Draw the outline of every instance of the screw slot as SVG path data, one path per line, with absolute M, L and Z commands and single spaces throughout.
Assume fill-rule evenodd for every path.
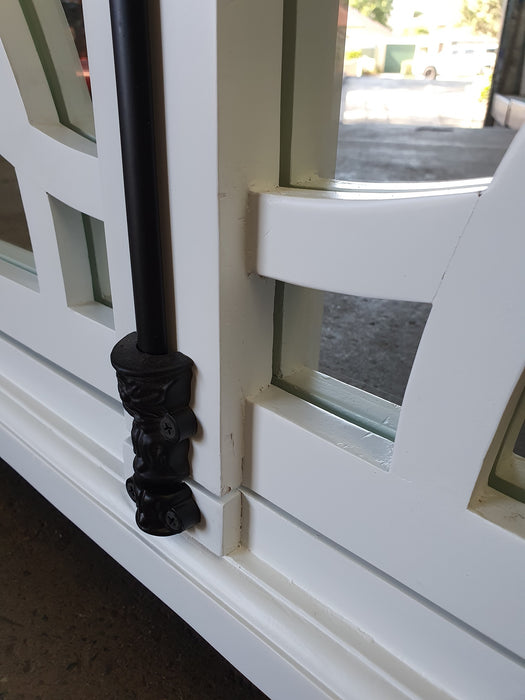
M 183 528 L 183 524 L 176 511 L 172 506 L 166 513 L 165 518 L 165 522 L 168 527 L 175 533 L 182 532 Z
M 174 440 L 178 439 L 179 430 L 177 424 L 175 420 L 170 414 L 166 413 L 160 421 L 160 432 L 163 437 L 168 440 Z

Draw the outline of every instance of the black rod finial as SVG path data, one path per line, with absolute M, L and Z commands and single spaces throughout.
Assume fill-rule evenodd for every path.
M 126 482 L 127 493 L 137 505 L 136 522 L 140 529 L 152 535 L 163 536 L 179 533 L 199 523 L 201 515 L 190 488 L 183 480 L 189 476 L 190 468 L 188 458 L 189 438 L 197 432 L 197 420 L 190 406 L 193 361 L 178 351 L 162 355 L 150 355 L 137 349 L 137 333 L 131 333 L 116 344 L 111 354 L 111 362 L 117 373 L 119 393 L 125 410 L 133 416 L 132 441 L 135 454 L 133 465 L 134 473 Z

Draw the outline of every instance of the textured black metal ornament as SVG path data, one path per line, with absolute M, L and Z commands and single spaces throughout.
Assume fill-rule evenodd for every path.
M 111 362 L 117 373 L 119 393 L 125 410 L 133 416 L 132 439 L 135 456 L 133 464 L 134 475 L 125 482 L 128 493 L 137 506 L 136 521 L 140 529 L 150 534 L 162 536 L 176 534 L 200 522 L 200 513 L 189 488 L 182 480 L 189 475 L 188 453 L 190 444 L 189 439 L 197 431 L 197 422 L 193 411 L 189 408 L 193 361 L 180 352 L 157 355 L 150 355 L 137 349 L 137 333 L 131 333 L 116 344 L 111 355 Z

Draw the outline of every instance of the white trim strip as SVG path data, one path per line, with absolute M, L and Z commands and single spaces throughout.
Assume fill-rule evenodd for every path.
M 264 276 L 305 287 L 347 294 L 380 298 L 429 302 L 433 300 L 447 266 L 480 194 L 480 187 L 455 191 L 443 191 L 395 193 L 341 193 L 286 189 L 252 195 L 250 207 L 251 242 L 251 269 Z

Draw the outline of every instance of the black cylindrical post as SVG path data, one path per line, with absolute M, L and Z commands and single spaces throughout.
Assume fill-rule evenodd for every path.
M 137 343 L 140 351 L 151 354 L 165 354 L 168 350 L 162 270 L 162 261 L 156 167 L 152 85 L 148 13 L 148 0 L 110 0 L 110 5 L 119 113 L 124 182 L 137 334 Z
M 119 392 L 125 409 L 133 416 L 132 441 L 135 455 L 133 465 L 134 474 L 126 480 L 126 490 L 136 505 L 136 522 L 140 529 L 152 535 L 162 536 L 175 534 L 197 525 L 201 515 L 190 488 L 184 481 L 190 474 L 189 454 L 190 438 L 197 432 L 197 420 L 190 407 L 193 361 L 178 351 L 168 352 L 165 301 L 162 274 L 162 257 L 155 149 L 153 98 L 148 17 L 148 0 L 110 0 L 127 217 L 137 332 L 129 334 L 115 345 L 111 354 L 111 361 L 117 373 Z

